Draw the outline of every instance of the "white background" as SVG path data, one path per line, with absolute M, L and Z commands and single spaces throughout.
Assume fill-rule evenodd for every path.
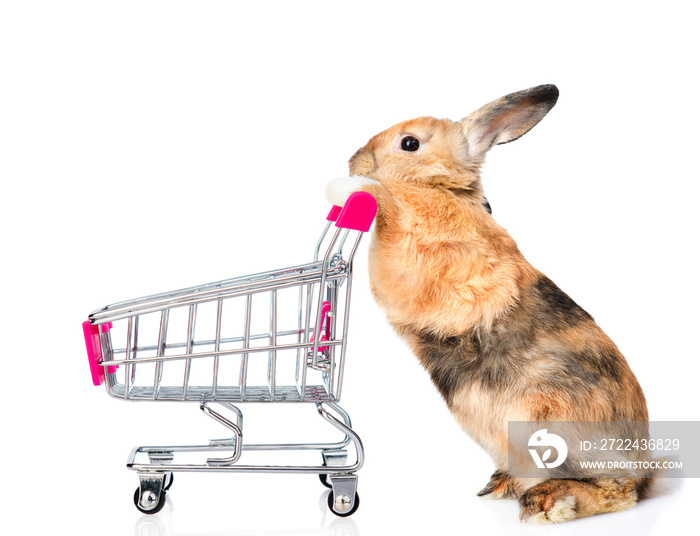
M 456 425 L 422 368 L 392 331 L 368 294 L 365 246 L 359 254 L 343 401 L 365 443 L 367 463 L 360 473 L 361 508 L 345 521 L 326 512 L 324 490 L 314 476 L 178 474 L 165 511 L 154 517 L 141 516 L 131 504 L 137 478 L 123 466 L 132 446 L 178 440 L 197 442 L 226 433 L 199 415 L 196 404 L 124 404 L 90 385 L 80 325 L 92 309 L 123 299 L 306 261 L 328 208 L 323 196 L 325 181 L 347 173 L 346 161 L 370 136 L 402 120 L 425 114 L 456 119 L 506 93 L 544 83 L 557 83 L 562 97 L 549 116 L 521 141 L 494 149 L 484 169 L 484 184 L 496 219 L 513 234 L 527 258 L 589 311 L 621 348 L 643 387 L 653 420 L 698 420 L 698 284 L 697 33 L 693 2 L 582 2 L 344 2 L 3 2 L 0 13 L 0 140 L 2 245 L 3 479 L 5 490 L 0 525 L 27 533 L 281 535 L 465 534 L 483 531 L 499 534 L 673 534 L 694 521 L 700 487 L 695 479 L 671 496 L 647 501 L 630 511 L 548 528 L 521 527 L 515 501 L 490 501 L 475 497 L 493 470 L 490 460 Z M 270 428 L 296 426 L 296 415 L 313 413 L 313 407 L 271 408 Z

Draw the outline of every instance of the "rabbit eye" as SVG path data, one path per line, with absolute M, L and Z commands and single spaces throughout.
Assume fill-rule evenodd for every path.
M 401 149 L 405 151 L 412 152 L 417 151 L 420 146 L 419 140 L 411 136 L 405 136 L 401 141 Z

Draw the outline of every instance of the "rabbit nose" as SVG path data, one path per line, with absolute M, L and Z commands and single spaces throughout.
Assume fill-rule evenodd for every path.
M 351 175 L 367 175 L 374 167 L 374 159 L 372 155 L 365 151 L 360 150 L 349 160 L 349 170 Z
M 354 162 L 362 150 L 363 149 L 358 149 L 351 157 L 348 162 L 348 166 L 351 171 Z

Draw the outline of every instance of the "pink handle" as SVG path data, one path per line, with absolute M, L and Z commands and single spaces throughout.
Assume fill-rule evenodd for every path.
M 343 207 L 333 206 L 327 218 L 327 220 L 336 222 L 336 227 L 355 230 L 365 232 L 369 230 L 377 212 L 377 204 L 375 198 L 367 192 L 359 191 L 351 194 Z
M 336 206 L 338 205 L 333 205 L 327 217 L 327 220 L 335 222 L 337 220 L 338 216 L 342 210 L 342 207 Z
M 330 323 L 328 319 L 329 314 L 331 307 L 330 303 L 328 301 L 324 301 L 322 305 L 321 320 L 322 318 L 320 328 L 322 332 L 319 342 L 328 341 L 330 336 Z M 327 346 L 321 347 L 319 346 L 318 351 L 325 351 L 327 348 Z M 314 342 L 314 334 L 312 334 L 310 338 L 309 342 Z M 323 332 L 325 324 L 325 334 Z
M 88 359 L 93 383 L 96 387 L 105 382 L 105 371 L 101 364 L 103 360 L 101 345 L 100 332 L 104 333 L 113 327 L 111 322 L 100 325 L 92 325 L 89 320 L 82 323 Z M 107 373 L 115 373 L 118 367 L 114 366 L 107 366 Z

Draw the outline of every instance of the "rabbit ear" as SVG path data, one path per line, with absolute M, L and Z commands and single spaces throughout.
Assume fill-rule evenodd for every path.
M 480 108 L 461 120 L 462 127 L 468 143 L 470 156 L 480 161 L 487 151 L 494 145 L 506 143 L 514 140 L 525 134 L 541 120 L 557 102 L 559 91 L 555 85 L 542 85 L 504 96 Z

